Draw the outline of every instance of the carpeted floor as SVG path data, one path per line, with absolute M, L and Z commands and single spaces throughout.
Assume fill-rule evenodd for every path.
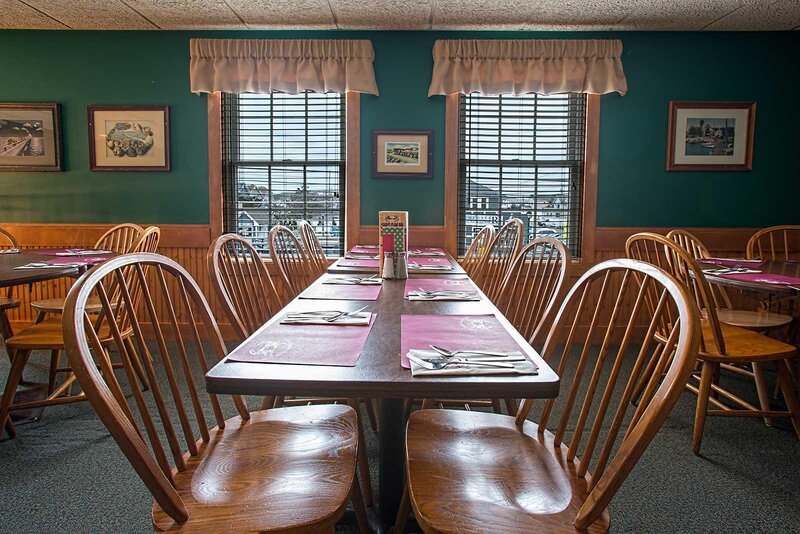
M 711 418 L 707 424 L 701 458 L 692 454 L 690 445 L 695 397 L 686 393 L 611 504 L 612 531 L 644 533 L 703 532 L 733 533 L 738 532 L 800 532 L 800 444 L 783 420 L 775 428 L 768 428 L 758 419 Z M 0 441 L 0 531 L 20 533 L 151 532 L 150 520 L 151 497 L 87 403 L 48 408 L 40 421 L 19 427 L 17 439 Z M 755 403 L 755 388 L 741 377 L 726 377 L 726 385 Z M 25 376 L 30 380 L 42 380 L 46 373 L 46 356 L 37 354 Z M 374 435 L 368 430 L 368 441 L 373 469 L 377 464 Z M 0 353 L 0 379 L 4 380 L 8 370 L 8 357 Z

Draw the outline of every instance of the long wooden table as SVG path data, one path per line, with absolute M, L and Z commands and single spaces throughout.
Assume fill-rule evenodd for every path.
M 783 285 L 743 280 L 732 279 L 725 276 L 712 274 L 705 272 L 705 276 L 708 281 L 717 284 L 723 285 L 750 292 L 773 296 L 786 297 L 796 295 L 800 293 L 800 286 Z M 776 274 L 800 278 L 800 261 L 768 261 L 760 266 L 753 266 L 752 268 L 766 274 Z M 712 266 L 702 265 L 703 269 L 709 269 L 713 268 Z
M 258 337 L 270 324 L 280 320 L 285 311 L 336 309 L 355 310 L 366 305 L 377 317 L 357 364 L 353 367 L 345 367 L 234 362 L 227 358 L 216 365 L 206 375 L 207 392 L 219 394 L 320 396 L 380 398 L 378 513 L 383 525 L 393 524 L 400 499 L 404 480 L 404 398 L 553 398 L 559 393 L 559 377 L 526 342 L 483 294 L 481 301 L 469 302 L 428 301 L 422 302 L 404 300 L 404 280 L 385 280 L 377 301 L 314 300 L 297 298 L 250 338 Z M 400 321 L 403 314 L 494 314 L 530 357 L 540 367 L 538 375 L 516 376 L 463 376 L 412 378 L 410 371 L 400 366 Z M 412 275 L 411 278 L 454 275 L 426 272 Z

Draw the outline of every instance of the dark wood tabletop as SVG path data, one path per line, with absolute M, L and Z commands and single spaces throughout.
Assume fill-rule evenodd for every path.
M 705 273 L 706 279 L 710 282 L 750 292 L 766 294 L 778 296 L 791 296 L 800 294 L 800 285 L 796 286 L 783 285 L 743 280 L 739 280 L 720 275 L 716 275 Z M 752 269 L 761 271 L 762 273 L 777 274 L 799 278 L 800 280 L 800 261 L 768 261 L 759 267 L 751 266 Z M 713 268 L 712 266 L 702 265 L 701 267 L 705 270 Z
M 342 266 L 341 262 L 347 258 L 339 258 L 328 268 L 328 272 L 332 274 L 368 274 L 377 273 L 377 268 L 364 267 Z M 450 271 L 437 271 L 433 270 L 427 271 L 423 271 L 410 269 L 408 274 L 421 274 L 425 276 L 432 275 L 437 276 L 442 275 L 465 274 L 465 272 L 459 263 L 449 255 L 446 255 L 453 269 Z M 346 259 L 360 259 L 356 257 Z M 365 255 L 364 259 L 368 259 Z M 413 261 L 412 257 L 409 261 Z
M 15 270 L 15 267 L 25 265 L 29 263 L 46 261 L 55 257 L 46 255 L 36 254 L 29 252 L 21 251 L 20 253 L 10 254 L 0 254 L 0 288 L 9 287 L 54 279 L 67 276 L 77 276 L 81 270 L 77 267 L 66 266 L 62 267 L 55 267 L 44 269 L 25 269 Z

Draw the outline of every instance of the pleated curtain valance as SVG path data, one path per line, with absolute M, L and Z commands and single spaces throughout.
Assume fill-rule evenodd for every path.
M 352 91 L 377 95 L 378 91 L 373 70 L 374 51 L 370 40 L 324 40 L 312 39 L 282 40 L 260 39 L 190 39 L 190 74 L 191 92 L 198 93 L 224 92 L 237 94 L 246 93 L 268 93 L 276 91 L 294 94 L 306 91 L 325 93 L 329 92 L 342 93 Z
M 433 50 L 434 68 L 428 96 L 458 93 L 468 94 L 475 92 L 487 95 L 517 95 L 535 93 L 544 95 L 570 92 L 579 93 L 601 94 L 617 92 L 623 95 L 627 92 L 627 84 L 621 61 L 622 43 L 618 40 L 436 40 Z

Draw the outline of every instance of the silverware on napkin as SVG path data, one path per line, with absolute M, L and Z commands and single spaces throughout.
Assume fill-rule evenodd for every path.
M 419 358 L 408 353 L 407 358 L 411 361 L 429 370 L 437 370 L 456 365 L 461 366 L 474 366 L 507 369 L 514 369 L 514 363 L 507 363 L 496 361 L 478 361 L 470 359 L 452 358 Z

